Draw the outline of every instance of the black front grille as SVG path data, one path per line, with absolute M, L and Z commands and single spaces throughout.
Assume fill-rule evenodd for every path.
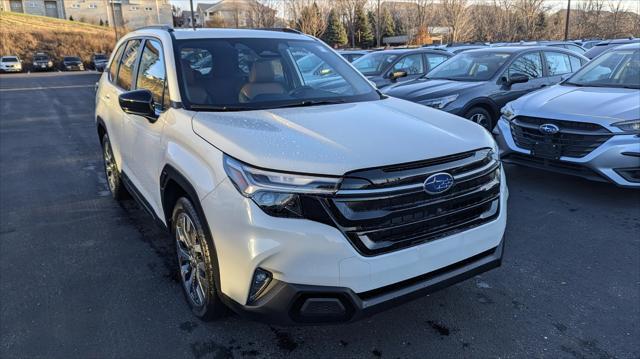
M 412 246 L 429 241 L 477 226 L 495 219 L 499 213 L 500 183 L 500 163 L 492 158 L 491 150 L 484 149 L 459 155 L 434 160 L 383 168 L 358 171 L 347 174 L 342 186 L 335 197 L 326 199 L 324 203 L 336 224 L 356 248 L 364 255 L 374 255 Z M 426 192 L 423 185 L 428 176 L 441 172 L 450 173 L 455 179 L 454 185 L 446 192 L 433 195 Z M 358 182 L 361 186 L 354 190 Z
M 577 158 L 585 156 L 608 140 L 612 136 L 611 132 L 598 124 L 559 120 L 531 117 L 519 116 L 512 121 L 510 126 L 512 135 L 517 146 L 524 149 L 533 150 L 538 144 L 547 144 L 557 149 L 558 158 L 562 156 Z M 561 130 L 554 134 L 544 134 L 538 129 L 541 124 L 554 124 Z

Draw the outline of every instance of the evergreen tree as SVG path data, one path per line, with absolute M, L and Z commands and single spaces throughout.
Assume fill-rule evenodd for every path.
M 403 35 L 407 34 L 405 32 L 404 25 L 401 19 L 397 17 L 393 17 L 394 27 L 394 34 L 397 35 Z
M 385 37 L 395 36 L 396 34 L 394 21 L 388 9 L 384 8 L 382 14 L 381 25 L 382 23 L 381 31 L 383 39 Z
M 74 21 L 74 20 L 73 16 L 69 16 L 69 21 Z
M 327 21 L 327 27 L 324 33 L 322 38 L 326 43 L 332 47 L 337 47 L 343 45 L 347 43 L 347 35 L 344 27 L 338 15 L 333 8 L 329 13 Z
M 357 47 L 366 48 L 370 47 L 373 43 L 374 39 L 374 35 L 372 31 L 371 26 L 362 6 L 356 8 L 355 36 Z
M 100 26 L 104 26 L 104 21 L 101 19 L 100 18 L 99 25 Z

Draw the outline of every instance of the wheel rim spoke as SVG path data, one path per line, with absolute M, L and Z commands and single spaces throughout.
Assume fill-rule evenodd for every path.
M 181 213 L 176 221 L 175 237 L 179 268 L 181 273 L 181 278 L 185 289 L 192 304 L 196 306 L 203 306 L 206 300 L 207 286 L 206 274 L 203 251 L 197 231 L 191 219 L 188 215 Z

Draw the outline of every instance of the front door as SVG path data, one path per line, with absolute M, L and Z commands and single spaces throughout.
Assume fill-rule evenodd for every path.
M 527 53 L 518 56 L 507 69 L 502 77 L 507 79 L 514 74 L 520 74 L 528 76 L 528 81 L 523 83 L 517 83 L 509 85 L 505 83 L 502 84 L 502 87 L 495 99 L 500 109 L 507 103 L 516 99 L 528 93 L 548 85 L 547 80 L 544 76 L 542 59 L 539 51 Z
M 45 6 L 45 15 L 49 17 L 59 18 L 58 12 L 58 8 L 57 3 L 56 1 L 46 1 L 44 2 Z
M 128 160 L 130 169 L 129 175 L 141 193 L 153 208 L 158 215 L 162 213 L 159 185 L 162 157 L 165 152 L 162 148 L 162 133 L 166 118 L 169 100 L 169 96 L 166 85 L 166 72 L 163 52 L 160 42 L 156 40 L 145 40 L 135 78 L 135 90 L 146 89 L 152 93 L 156 110 L 157 118 L 147 118 L 137 115 L 125 114 L 124 129 L 127 141 L 125 145 L 126 151 L 130 156 Z

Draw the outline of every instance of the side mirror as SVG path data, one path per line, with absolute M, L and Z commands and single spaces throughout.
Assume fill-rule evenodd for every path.
M 159 116 L 156 113 L 152 93 L 148 90 L 142 89 L 140 90 L 136 90 L 123 93 L 119 96 L 119 102 L 120 106 L 125 113 L 142 116 L 146 118 L 151 122 L 155 122 Z
M 394 81 L 400 78 L 405 77 L 408 75 L 406 71 L 395 71 L 390 74 L 389 77 L 392 81 Z
M 520 83 L 524 83 L 529 81 L 529 77 L 523 74 L 519 73 L 516 73 L 512 74 L 508 77 L 507 84 L 511 85 L 513 84 Z

